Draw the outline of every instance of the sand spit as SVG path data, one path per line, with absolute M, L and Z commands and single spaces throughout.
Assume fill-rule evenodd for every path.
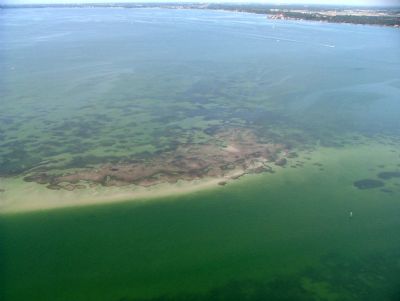
M 126 161 L 122 159 L 117 163 L 107 163 L 71 170 L 54 170 L 41 164 L 39 172 L 34 170 L 16 179 L 7 178 L 1 179 L 5 183 L 9 183 L 0 196 L 0 213 L 7 213 L 106 203 L 129 200 L 139 200 L 150 199 L 188 193 L 199 190 L 208 189 L 224 185 L 245 175 L 266 172 L 273 172 L 272 166 L 284 166 L 289 153 L 288 149 L 285 145 L 269 142 L 260 142 L 254 132 L 248 129 L 236 128 L 216 131 L 213 135 L 211 141 L 205 144 L 181 144 L 175 150 L 156 154 L 150 158 Z
M 47 210 L 70 207 L 97 205 L 131 201 L 145 202 L 162 198 L 182 195 L 204 190 L 213 189 L 224 185 L 244 175 L 241 170 L 235 170 L 224 177 L 218 178 L 205 178 L 197 180 L 188 181 L 180 180 L 173 184 L 169 183 L 164 183 L 146 187 L 134 185 L 119 187 L 105 187 L 99 186 L 82 189 L 77 189 L 72 191 L 64 190 L 54 190 L 48 189 L 44 186 L 26 182 L 21 179 L 1 179 L 2 185 L 5 189 L 1 192 L 0 199 L 0 214 L 8 214 Z

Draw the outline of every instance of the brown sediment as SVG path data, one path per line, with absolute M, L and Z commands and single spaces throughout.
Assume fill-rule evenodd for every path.
M 35 173 L 29 176 L 27 176 L 23 179 L 27 182 L 35 182 L 39 184 L 48 184 L 52 182 L 52 177 L 45 173 Z
M 271 167 L 266 164 L 274 161 L 276 165 L 283 166 L 287 163 L 286 155 L 291 154 L 285 145 L 277 143 L 260 143 L 252 130 L 239 128 L 216 131 L 210 142 L 205 144 L 182 144 L 174 150 L 157 154 L 148 159 L 121 162 L 113 164 L 109 163 L 92 168 L 84 168 L 67 173 L 61 174 L 32 173 L 24 178 L 25 181 L 47 184 L 47 188 L 56 190 L 61 189 L 69 190 L 80 189 L 100 185 L 108 187 L 113 186 L 124 186 L 132 184 L 147 187 L 163 183 L 175 183 L 181 180 L 190 181 L 205 178 L 218 178 L 237 179 L 246 174 L 250 173 L 273 172 Z M 219 185 L 225 185 L 223 180 Z

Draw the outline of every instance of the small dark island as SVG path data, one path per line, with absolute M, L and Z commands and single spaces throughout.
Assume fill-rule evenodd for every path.
M 370 189 L 382 187 L 385 185 L 382 181 L 374 179 L 364 179 L 353 182 L 354 186 L 361 190 Z

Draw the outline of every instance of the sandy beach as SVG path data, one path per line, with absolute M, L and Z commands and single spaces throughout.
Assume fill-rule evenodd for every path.
M 9 214 L 36 211 L 56 209 L 70 207 L 97 205 L 120 202 L 145 202 L 162 198 L 190 193 L 198 191 L 216 188 L 230 181 L 239 177 L 244 173 L 241 171 L 237 171 L 229 174 L 229 176 L 214 178 L 206 178 L 190 181 L 185 181 L 181 180 L 174 184 L 164 183 L 148 187 L 132 185 L 120 187 L 105 187 L 97 186 L 92 188 L 78 189 L 73 191 L 59 190 L 50 190 L 43 186 L 35 183 L 29 183 L 25 182 L 21 179 L 4 178 L 0 180 L 0 185 L 4 191 L 0 193 L 0 214 Z

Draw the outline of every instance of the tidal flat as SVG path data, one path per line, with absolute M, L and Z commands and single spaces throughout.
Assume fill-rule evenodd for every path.
M 3 9 L 0 19 L 3 28 L 0 46 L 0 137 L 0 300 L 45 300 L 153 301 L 168 300 L 378 300 L 397 301 L 400 296 L 400 241 L 397 233 L 400 228 L 400 102 L 400 31 L 395 28 L 274 20 L 251 14 L 202 10 L 81 8 Z

